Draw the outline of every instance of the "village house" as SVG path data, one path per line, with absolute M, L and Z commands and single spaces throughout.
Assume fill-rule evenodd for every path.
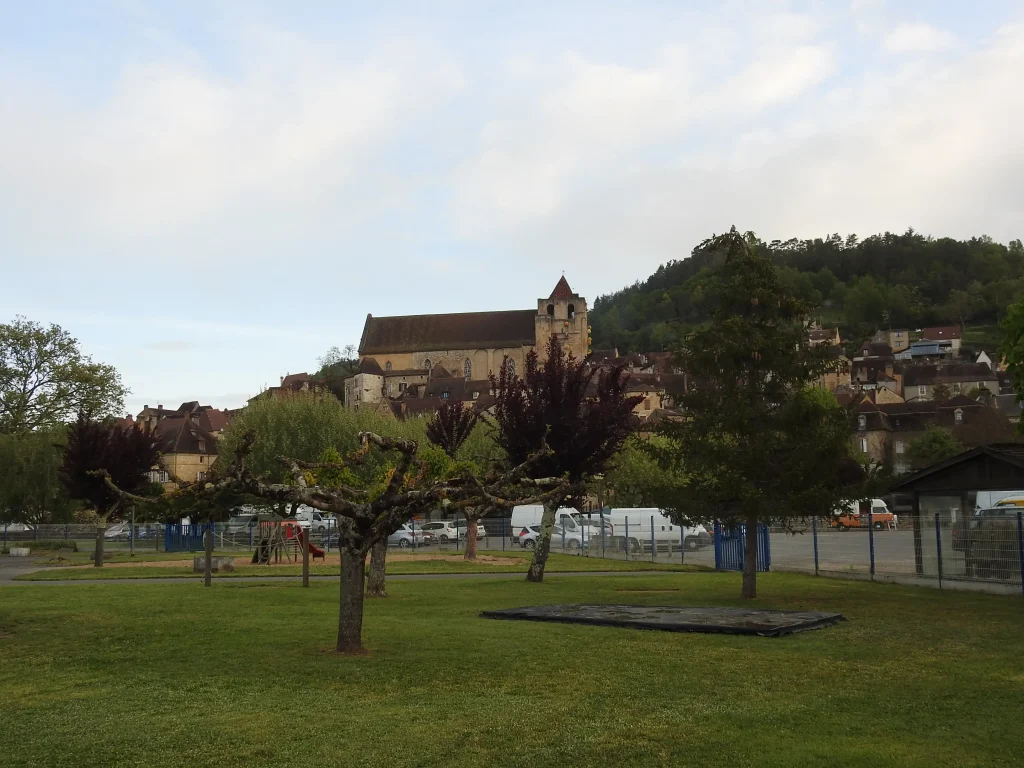
M 817 328 L 812 328 L 808 330 L 808 343 L 812 346 L 824 345 L 835 346 L 841 345 L 841 341 L 838 328 L 831 328 L 827 329 Z
M 950 430 L 956 438 L 969 447 L 1011 440 L 1015 431 L 1007 418 L 994 407 L 961 395 L 944 402 L 924 401 L 878 404 L 865 397 L 856 402 L 854 409 L 856 416 L 856 430 L 853 437 L 855 452 L 875 464 L 889 464 L 898 475 L 914 469 L 908 451 L 911 442 L 923 436 L 929 426 L 939 426 Z
M 937 327 L 927 327 L 922 330 L 921 335 L 921 341 L 926 340 L 934 342 L 948 342 L 953 354 L 958 355 L 961 344 L 961 329 L 957 326 L 939 326 Z
M 930 364 L 914 364 L 901 367 L 903 382 L 903 395 L 906 401 L 934 399 L 936 388 L 940 386 L 947 388 L 951 396 L 970 393 L 974 388 L 986 390 L 993 395 L 999 394 L 999 383 L 997 375 L 985 363 L 955 362 Z

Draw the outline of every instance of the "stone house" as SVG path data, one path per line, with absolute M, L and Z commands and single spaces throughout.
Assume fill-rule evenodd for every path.
M 150 476 L 153 481 L 163 483 L 166 489 L 174 488 L 171 475 L 188 482 L 194 482 L 204 479 L 217 458 L 217 437 L 199 425 L 199 416 L 184 413 L 162 419 L 156 423 L 155 432 L 162 459 L 163 466 L 150 472 Z
M 841 341 L 838 328 L 831 328 L 827 329 L 817 328 L 813 328 L 808 331 L 808 343 L 812 346 L 824 345 L 835 346 L 841 345 Z
M 954 355 L 958 354 L 961 344 L 961 329 L 957 326 L 938 326 L 923 328 L 921 335 L 921 339 L 936 342 L 949 342 L 949 345 Z
M 910 344 L 910 329 L 900 328 L 881 332 L 885 336 L 885 340 L 889 345 L 893 353 L 899 353 L 909 348 Z
M 900 368 L 903 378 L 903 395 L 906 400 L 933 400 L 936 387 L 942 385 L 948 388 L 950 395 L 966 394 L 976 387 L 995 395 L 999 393 L 999 381 L 997 375 L 985 363 L 952 362 L 948 363 L 918 364 L 905 365 Z

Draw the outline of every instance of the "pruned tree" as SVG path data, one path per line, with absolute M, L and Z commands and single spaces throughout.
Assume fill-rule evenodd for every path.
M 217 463 L 206 480 L 189 485 L 182 492 L 201 495 L 231 490 L 274 502 L 304 504 L 337 517 L 339 522 L 340 576 L 341 585 L 337 650 L 343 653 L 361 653 L 366 556 L 376 543 L 388 537 L 415 514 L 438 505 L 456 509 L 484 504 L 506 509 L 520 503 L 545 503 L 550 495 L 564 495 L 565 482 L 558 478 L 536 478 L 535 467 L 547 458 L 547 452 L 539 452 L 506 472 L 493 472 L 483 477 L 461 470 L 432 477 L 416 459 L 418 444 L 413 440 L 386 437 L 366 432 L 357 435 L 362 446 L 336 463 L 307 462 L 280 455 L 278 463 L 289 470 L 292 483 L 270 482 L 250 471 L 245 462 L 257 438 L 250 432 L 236 443 L 231 463 Z M 343 479 L 379 454 L 398 456 L 383 488 L 363 489 L 347 486 Z M 126 501 L 149 502 L 120 488 L 103 469 L 94 472 L 115 495 Z M 309 484 L 309 475 L 326 470 L 335 471 L 336 486 Z
M 540 365 L 535 350 L 528 353 L 522 378 L 518 376 L 506 357 L 497 375 L 490 378 L 496 397 L 494 411 L 496 442 L 505 452 L 511 465 L 516 466 L 549 447 L 542 460 L 533 465 L 536 476 L 565 478 L 567 485 L 564 495 L 553 494 L 547 499 L 527 581 L 542 581 L 557 509 L 567 503 L 580 507 L 586 483 L 604 470 L 608 462 L 635 428 L 636 419 L 631 410 L 643 397 L 626 395 L 627 376 L 622 367 L 594 368 L 564 350 L 554 334 L 548 343 L 546 360 Z
M 94 362 L 80 350 L 78 341 L 58 325 L 45 326 L 18 316 L 10 324 L 0 324 L 0 434 L 24 433 L 42 428 L 60 428 L 78 412 L 86 412 L 97 418 L 121 412 L 126 389 L 122 386 L 119 374 L 112 366 Z
M 95 567 L 103 566 L 104 533 L 108 523 L 123 516 L 127 506 L 122 492 L 153 501 L 151 497 L 141 496 L 150 488 L 149 471 L 159 464 L 160 455 L 154 435 L 138 426 L 126 427 L 94 420 L 81 412 L 76 421 L 69 426 L 59 475 L 69 497 L 87 502 L 93 506 L 97 514 Z
M 688 372 L 692 386 L 676 400 L 684 418 L 660 423 L 655 432 L 667 442 L 644 446 L 668 473 L 685 473 L 688 482 L 676 486 L 660 503 L 678 521 L 741 523 L 747 525 L 742 597 L 756 597 L 756 535 L 758 523 L 771 522 L 787 525 L 796 519 L 828 515 L 848 500 L 861 498 L 863 470 L 851 456 L 852 419 L 831 393 L 810 388 L 820 375 L 835 365 L 825 348 L 806 345 L 803 321 L 813 309 L 794 298 L 779 279 L 771 262 L 757 253 L 735 229 L 701 246 L 725 253 L 725 262 L 706 287 L 713 321 L 685 338 L 677 352 L 678 365 Z
M 426 426 L 427 439 L 453 461 L 458 461 L 461 450 L 480 423 L 479 416 L 460 402 L 453 401 L 442 404 Z M 477 560 L 477 540 L 479 521 L 489 510 L 487 506 L 464 507 L 463 513 L 466 519 L 466 537 L 464 551 L 464 560 Z

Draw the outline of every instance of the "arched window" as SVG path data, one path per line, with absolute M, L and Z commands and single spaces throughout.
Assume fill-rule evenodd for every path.
M 424 361 L 424 367 L 428 372 L 431 370 L 432 366 L 431 360 L 429 358 Z
M 470 359 L 466 358 L 464 362 L 464 375 L 466 380 L 470 380 L 472 375 L 472 364 Z
M 568 315 L 569 319 L 573 319 L 575 315 L 575 308 L 573 304 L 569 304 L 568 307 Z
M 959 424 L 962 423 L 963 417 L 963 410 L 958 408 L 954 411 L 955 423 Z
M 385 365 L 385 370 L 387 371 L 391 371 L 392 369 L 392 363 L 388 360 Z
M 555 308 L 553 304 L 549 304 L 547 307 L 547 312 L 548 316 L 554 316 L 554 314 Z

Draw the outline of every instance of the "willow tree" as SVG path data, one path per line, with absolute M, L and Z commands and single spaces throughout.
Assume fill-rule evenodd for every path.
M 565 350 L 554 334 L 548 342 L 546 360 L 541 364 L 535 351 L 528 353 L 522 378 L 518 377 L 508 358 L 504 360 L 497 377 L 492 376 L 491 383 L 496 395 L 494 418 L 496 425 L 495 439 L 513 465 L 518 465 L 547 448 L 543 460 L 535 463 L 533 470 L 538 477 L 560 477 L 566 480 L 565 493 L 549 495 L 544 506 L 540 531 L 527 577 L 527 581 L 542 582 L 557 510 L 568 503 L 580 508 L 587 482 L 603 472 L 608 462 L 635 428 L 636 422 L 632 409 L 643 397 L 626 395 L 627 376 L 622 367 L 594 368 Z
M 804 321 L 813 308 L 797 300 L 781 281 L 772 263 L 735 230 L 707 241 L 700 247 L 724 256 L 724 263 L 705 286 L 704 301 L 711 310 L 711 323 L 687 336 L 676 351 L 676 363 L 689 374 L 690 388 L 676 400 L 682 419 L 660 422 L 655 431 L 663 440 L 644 445 L 666 473 L 684 474 L 688 482 L 675 485 L 658 504 L 671 511 L 677 520 L 721 521 L 746 525 L 742 597 L 756 597 L 756 534 L 758 523 L 788 524 L 795 519 L 827 515 L 850 500 L 860 498 L 864 473 L 851 456 L 852 418 L 829 392 L 811 389 L 815 381 L 835 364 L 825 348 L 808 345 Z

